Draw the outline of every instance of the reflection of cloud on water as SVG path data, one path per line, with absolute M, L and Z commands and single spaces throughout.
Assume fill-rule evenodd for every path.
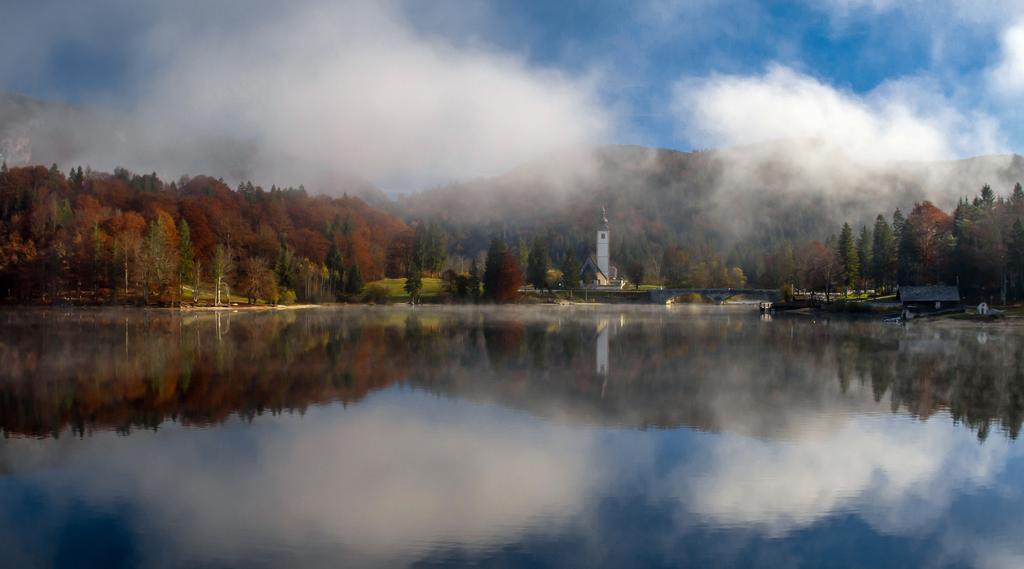
M 682 500 L 690 511 L 713 525 L 760 527 L 770 535 L 781 535 L 810 525 L 831 514 L 843 511 L 855 511 L 881 533 L 904 533 L 932 525 L 941 515 L 946 514 L 954 497 L 963 490 L 991 484 L 1004 467 L 1012 445 L 1007 439 L 991 440 L 980 446 L 971 431 L 944 419 L 921 422 L 893 416 L 855 416 L 838 429 L 833 425 L 819 430 L 806 418 L 792 438 L 781 442 L 725 435 L 712 447 L 706 463 L 697 468 L 677 469 L 662 481 L 661 491 Z
M 446 549 L 484 558 L 505 545 L 585 532 L 573 555 L 585 565 L 606 565 L 622 548 L 669 556 L 694 523 L 721 528 L 750 528 L 771 538 L 795 534 L 838 513 L 853 512 L 881 534 L 911 535 L 941 533 L 944 525 L 958 523 L 951 505 L 956 498 L 997 481 L 1013 451 L 1010 440 L 993 437 L 980 446 L 971 431 L 939 415 L 924 423 L 905 416 L 809 413 L 792 419 L 789 436 L 771 439 L 680 430 L 651 432 L 566 427 L 495 407 L 434 399 L 428 394 L 390 391 L 374 397 L 351 409 L 315 408 L 305 415 L 258 419 L 250 426 L 234 422 L 209 430 L 172 428 L 120 437 L 107 433 L 76 440 L 44 441 L 12 440 L 3 450 L 17 477 L 36 465 L 58 465 L 47 475 L 43 467 L 27 472 L 49 496 L 50 528 L 23 560 L 47 550 L 38 546 L 61 534 L 72 515 L 66 508 L 79 501 L 96 511 L 115 511 L 125 503 L 142 514 L 132 523 L 147 564 L 160 565 L 169 551 L 188 551 L 186 558 L 228 565 L 287 559 L 303 566 L 354 565 L 399 565 Z M 625 502 L 653 505 L 673 504 L 679 513 L 670 526 L 643 531 L 641 541 L 624 528 L 635 520 L 600 521 L 606 498 L 635 513 Z M 977 537 L 958 550 L 944 538 L 940 555 L 976 561 Z M 0 507 L 0 547 L 6 545 L 3 535 L 18 535 L 19 521 Z M 1000 568 L 1021 549 L 1009 541 L 990 566 Z M 175 552 L 167 557 L 170 564 L 183 558 Z M 33 542 L 14 537 L 16 547 Z
M 127 438 L 105 433 L 83 440 L 68 468 L 68 478 L 49 488 L 58 502 L 64 494 L 83 496 L 91 508 L 102 509 L 122 501 L 138 504 L 152 527 L 144 530 L 145 552 L 157 554 L 168 548 L 195 552 L 198 559 L 247 559 L 260 549 L 310 552 L 320 547 L 337 548 L 366 562 L 394 560 L 419 555 L 440 544 L 473 550 L 517 540 L 534 524 L 549 530 L 571 521 L 595 485 L 591 434 L 578 430 L 552 431 L 507 411 L 436 401 L 412 405 L 372 405 L 343 412 L 314 410 L 304 418 L 284 417 L 242 429 L 228 425 L 229 435 L 219 430 L 136 434 Z
M 537 313 L 523 324 L 520 311 L 445 337 L 438 323 L 400 320 L 411 333 L 429 332 L 436 338 L 405 364 L 418 379 L 374 395 L 347 410 L 314 408 L 308 415 L 258 419 L 249 427 L 234 421 L 208 430 L 169 427 L 124 437 L 98 433 L 81 440 L 2 442 L 0 466 L 17 476 L 32 463 L 40 464 L 37 486 L 50 493 L 49 537 L 60 535 L 74 515 L 53 509 L 80 499 L 93 510 L 137 509 L 143 521 L 126 520 L 150 560 L 172 549 L 209 563 L 247 565 L 257 556 L 298 561 L 293 565 L 393 565 L 449 549 L 481 561 L 507 545 L 526 547 L 540 539 L 572 543 L 582 566 L 607 564 L 619 550 L 677 554 L 679 541 L 702 538 L 706 528 L 746 540 L 785 536 L 796 561 L 804 529 L 837 535 L 828 524 L 847 513 L 863 519 L 877 533 L 902 536 L 939 535 L 958 522 L 952 503 L 1003 478 L 1012 442 L 995 436 L 979 446 L 970 427 L 957 425 L 930 400 L 914 408 L 931 419 L 922 422 L 889 410 L 914 405 L 920 392 L 991 418 L 990 398 L 964 397 L 1006 387 L 998 382 L 948 383 L 938 380 L 975 373 L 994 352 L 964 351 L 958 334 L 828 327 L 778 319 L 769 325 L 716 311 L 717 319 L 663 322 L 650 315 L 634 315 L 636 326 L 589 308 L 584 318 Z M 21 530 L 16 514 L 6 514 L 0 486 L 0 551 L 26 542 L 4 536 Z M 261 405 L 273 405 L 279 391 L 272 375 L 256 380 Z M 976 536 L 958 550 L 942 538 L 951 558 L 975 560 Z M 1008 566 L 1023 549 L 1010 539 L 991 566 Z M 320 375 L 301 357 L 275 373 Z M 375 355 L 381 363 L 403 353 L 384 350 Z M 636 430 L 637 425 L 702 429 Z M 962 359 L 939 367 L 948 352 Z M 482 406 L 465 403 L 465 399 L 498 403 Z M 47 551 L 37 543 L 23 552 Z M 425 391 L 403 392 L 408 384 Z

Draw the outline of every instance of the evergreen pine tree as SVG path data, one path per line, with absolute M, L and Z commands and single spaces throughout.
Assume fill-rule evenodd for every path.
M 476 258 L 474 258 L 471 264 L 467 284 L 468 294 L 471 299 L 475 300 L 479 299 L 481 291 L 480 292 L 481 281 L 478 264 Z
M 897 263 L 897 284 L 902 285 L 910 285 L 917 284 L 919 271 L 919 262 L 913 225 L 900 217 L 900 228 L 898 232 Z M 894 213 L 894 229 L 896 226 L 897 217 Z
M 439 273 L 444 270 L 447 258 L 447 237 L 442 227 L 436 223 L 431 223 L 429 230 L 429 242 L 430 270 L 434 273 Z
M 1024 225 L 1022 225 L 1021 219 L 1017 219 L 1014 223 L 1011 230 L 1009 241 L 1007 245 L 1007 266 L 1012 287 L 1015 298 L 1019 299 L 1024 297 Z
M 350 295 L 358 295 L 363 291 L 365 284 L 362 276 L 360 267 L 357 263 L 353 263 L 351 267 L 346 271 L 347 275 L 345 285 L 345 292 Z
M 49 169 L 47 178 L 48 184 L 51 188 L 56 188 L 59 184 L 61 177 L 61 173 L 56 163 L 53 163 Z
M 866 283 L 868 280 L 873 261 L 873 239 L 869 230 L 866 226 L 863 225 L 857 240 L 857 252 L 859 272 L 859 287 L 862 289 L 866 288 Z
M 859 277 L 859 263 L 857 247 L 852 233 L 852 229 L 848 223 L 844 223 L 839 236 L 836 246 L 836 251 L 837 257 L 841 263 L 844 274 L 844 283 L 848 289 L 855 288 Z
M 990 209 L 994 206 L 996 199 L 995 194 L 991 187 L 986 183 L 982 188 L 980 194 L 980 204 L 983 208 Z
M 571 249 L 566 252 L 562 266 L 563 280 L 564 285 L 569 291 L 576 289 L 579 282 L 580 266 L 572 250 Z
M 900 209 L 898 207 L 894 212 L 892 218 L 892 228 L 894 236 L 898 245 L 903 237 L 903 233 L 906 225 L 906 221 Z
M 419 294 L 422 288 L 422 277 L 420 267 L 414 263 L 410 265 L 410 269 L 405 280 L 404 289 L 410 296 L 410 298 L 413 303 L 417 303 L 419 299 Z
M 341 253 L 336 241 L 332 241 L 331 247 L 328 252 L 325 262 L 326 267 L 328 270 L 328 280 L 332 293 L 336 294 L 342 291 L 344 283 L 343 279 L 344 275 L 343 260 Z
M 528 266 L 528 261 L 530 249 L 527 246 L 525 241 L 520 237 L 517 242 L 517 246 L 515 252 L 515 257 L 520 267 L 524 268 Z
M 497 236 L 492 238 L 488 249 L 483 278 L 483 292 L 484 296 L 489 298 L 493 297 L 494 293 L 498 288 L 501 262 L 504 255 L 509 250 L 504 240 Z
M 536 238 L 530 251 L 528 256 L 527 267 L 527 282 L 531 284 L 537 290 L 548 288 L 547 272 L 549 268 L 550 262 L 547 245 L 540 238 Z
M 295 291 L 298 287 L 298 264 L 293 252 L 285 243 L 283 238 L 279 250 L 278 258 L 275 263 L 274 271 L 282 290 L 290 290 Z
M 1018 181 L 1014 186 L 1010 199 L 1010 205 L 1021 214 L 1019 210 L 1024 207 L 1024 189 Z
M 84 184 L 84 175 L 81 165 L 76 168 L 72 168 L 69 172 L 69 181 L 72 187 L 77 190 L 81 190 Z
M 876 287 L 884 291 L 895 282 L 896 258 L 896 244 L 892 228 L 887 222 L 883 215 L 879 214 L 876 219 L 873 234 L 871 276 Z

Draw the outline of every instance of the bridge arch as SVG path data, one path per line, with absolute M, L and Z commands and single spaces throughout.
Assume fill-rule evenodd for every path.
M 721 303 L 738 296 L 748 297 L 753 301 L 762 301 L 779 302 L 781 295 L 778 290 L 768 289 L 736 288 L 674 288 L 672 289 L 653 289 L 649 291 L 650 302 L 658 304 L 666 304 L 677 298 L 696 294 L 708 299 Z

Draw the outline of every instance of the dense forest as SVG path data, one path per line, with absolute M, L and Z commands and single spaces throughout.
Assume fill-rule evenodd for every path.
M 610 223 L 612 264 L 630 281 L 685 287 L 752 285 L 767 288 L 867 288 L 890 291 L 896 283 L 960 282 L 969 294 L 992 294 L 999 284 L 974 282 L 974 268 L 982 256 L 995 265 L 1010 263 L 1010 232 L 1020 211 L 1012 195 L 1015 182 L 1024 178 L 1024 159 L 1018 156 L 988 156 L 946 162 L 861 165 L 841 156 L 814 156 L 808 148 L 771 146 L 700 152 L 613 146 L 555 156 L 496 177 L 451 184 L 400 198 L 396 211 L 407 218 L 431 218 L 445 230 L 449 245 L 450 265 L 464 266 L 485 247 L 489 236 L 499 232 L 522 251 L 528 251 L 537 237 L 546 245 L 554 268 L 572 267 L 591 253 L 602 206 L 607 208 Z M 986 182 L 1008 194 L 999 200 L 991 188 L 984 190 L 998 223 L 990 226 L 985 208 L 970 202 L 945 216 L 962 220 L 946 226 L 947 247 L 961 250 L 936 274 L 928 242 L 903 244 L 903 272 L 896 274 L 896 260 L 885 263 L 886 251 L 895 259 L 900 245 L 896 232 L 904 217 L 914 214 L 912 226 L 939 207 L 933 203 L 953 204 L 958 196 L 973 196 Z M 880 251 L 884 272 L 846 271 L 838 243 L 844 221 L 855 230 L 847 241 L 856 245 L 858 238 Z M 981 245 L 998 237 L 993 234 L 980 241 L 971 236 L 982 228 L 998 228 L 999 246 Z M 886 230 L 875 231 L 878 212 L 883 212 L 895 243 L 888 246 Z M 918 268 L 914 247 L 924 252 L 926 268 Z M 968 243 L 974 238 L 980 248 L 967 256 Z M 872 258 L 861 266 L 876 262 L 865 245 L 857 251 Z
M 1024 299 L 1024 190 L 1018 182 L 1008 197 L 999 196 L 987 185 L 972 199 L 961 199 L 954 210 L 948 214 L 928 201 L 918 202 L 906 216 L 897 208 L 888 220 L 880 213 L 872 226 L 864 225 L 856 232 L 848 222 L 824 243 L 815 241 L 807 245 L 801 263 L 790 250 L 783 251 L 769 263 L 776 268 L 774 284 L 797 282 L 808 288 L 820 289 L 835 286 L 847 289 L 889 291 L 899 284 L 956 284 L 969 298 L 1002 301 Z
M 438 189 L 375 208 L 358 197 L 311 195 L 303 186 L 265 189 L 245 181 L 232 190 L 223 180 L 202 176 L 166 182 L 154 174 L 138 174 L 119 168 L 110 174 L 74 168 L 66 174 L 56 166 L 4 167 L 0 168 L 0 300 L 11 303 L 54 303 L 223 304 L 231 298 L 270 303 L 386 300 L 388 292 L 372 282 L 386 277 L 400 280 L 409 296 L 418 299 L 424 276 L 443 277 L 445 299 L 514 301 L 522 284 L 549 290 L 574 288 L 580 268 L 591 253 L 601 207 L 592 200 L 551 197 L 562 202 L 531 217 L 512 215 L 498 224 L 485 213 L 510 207 L 478 202 L 478 217 L 455 218 L 438 210 L 465 190 Z M 658 195 L 613 211 L 612 258 L 620 276 L 632 284 L 660 284 L 678 287 L 758 287 L 786 289 L 891 291 L 899 284 L 958 284 L 968 297 L 1004 301 L 1024 298 L 1024 191 L 1019 184 L 1003 197 L 987 185 L 947 213 L 925 199 L 864 224 L 860 215 L 836 229 L 830 216 L 812 217 L 813 209 L 796 212 L 806 220 L 796 225 L 781 219 L 775 236 L 726 238 L 729 227 L 713 224 L 699 207 L 683 207 L 699 183 L 691 179 L 704 170 L 680 163 L 678 170 L 657 169 L 659 177 L 674 172 L 675 179 L 661 181 L 680 192 L 677 214 Z M 499 199 L 513 202 L 531 194 L 535 185 L 523 178 L 523 192 L 479 190 L 478 200 Z M 640 212 L 659 204 L 664 206 L 654 219 Z M 727 252 L 716 241 L 730 244 Z
M 222 303 L 229 292 L 270 301 L 321 301 L 361 292 L 366 281 L 382 277 L 387 269 L 388 253 L 408 249 L 399 245 L 413 238 L 413 230 L 395 216 L 371 207 L 357 197 L 310 196 L 303 187 L 265 189 L 245 182 L 232 191 L 222 180 L 201 176 L 165 183 L 154 174 L 140 175 L 119 168 L 112 174 L 73 169 L 66 175 L 55 166 L 4 168 L 0 170 L 0 298 L 17 302 L 41 301 L 174 303 L 207 294 Z

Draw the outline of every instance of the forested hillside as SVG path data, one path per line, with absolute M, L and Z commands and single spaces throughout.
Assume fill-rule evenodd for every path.
M 528 164 L 501 176 L 440 187 L 399 199 L 398 212 L 408 219 L 435 219 L 447 230 L 452 264 L 465 266 L 465 259 L 477 258 L 487 246 L 489 236 L 498 232 L 525 251 L 538 236 L 548 247 L 554 266 L 561 266 L 569 252 L 578 260 L 591 253 L 602 207 L 606 207 L 612 231 L 612 262 L 621 272 L 640 264 L 644 281 L 701 286 L 723 281 L 729 267 L 737 266 L 751 285 L 774 286 L 779 282 L 776 259 L 782 256 L 807 254 L 810 242 L 829 240 L 846 221 L 854 227 L 871 226 L 878 212 L 909 211 L 918 203 L 930 200 L 941 208 L 953 208 L 959 199 L 974 197 L 986 183 L 999 194 L 1008 195 L 1016 182 L 1024 179 L 1024 160 L 1019 156 L 989 156 L 948 162 L 865 165 L 817 148 L 812 140 L 691 153 L 619 145 L 569 152 Z
M 1008 195 L 999 195 L 988 185 L 970 199 L 961 199 L 953 210 L 947 213 L 928 201 L 916 203 L 906 215 L 897 208 L 889 218 L 880 212 L 872 224 L 861 226 L 858 231 L 847 222 L 823 244 L 817 241 L 810 243 L 803 261 L 792 252 L 772 258 L 773 282 L 781 284 L 803 281 L 807 287 L 819 289 L 836 286 L 852 289 L 891 290 L 896 284 L 956 284 L 967 298 L 1001 302 L 1024 299 L 1024 189 L 1018 183 Z
M 262 188 L 246 182 L 231 190 L 222 180 L 201 176 L 166 183 L 154 174 L 139 175 L 120 168 L 112 174 L 73 169 L 66 175 L 56 167 L 4 168 L 0 172 L 0 300 L 21 302 L 44 301 L 172 303 L 201 292 L 232 293 L 267 300 L 332 300 L 348 292 L 360 292 L 363 282 L 384 276 L 387 250 L 396 240 L 410 238 L 411 232 L 403 221 L 354 197 L 311 196 L 304 188 Z
M 232 189 L 223 180 L 202 176 L 166 182 L 155 174 L 139 175 L 120 168 L 111 173 L 37 166 L 5 168 L 0 175 L 0 296 L 7 302 L 116 302 L 167 303 L 230 292 L 250 299 L 316 301 L 356 298 L 365 283 L 382 277 L 414 279 L 407 292 L 415 297 L 420 275 L 444 276 L 448 294 L 475 299 L 482 281 L 484 298 L 503 299 L 493 279 L 501 265 L 509 283 L 529 282 L 538 288 L 572 287 L 582 262 L 592 253 L 602 208 L 607 209 L 611 230 L 611 262 L 631 284 L 656 283 L 677 286 L 735 286 L 891 289 L 895 284 L 957 282 L 972 295 L 1024 295 L 1024 210 L 1024 198 L 1015 182 L 1024 179 L 1024 159 L 1018 156 L 995 156 L 940 163 L 897 163 L 867 168 L 838 156 L 808 152 L 806 146 L 793 144 L 690 153 L 616 146 L 557 154 L 502 175 L 423 191 L 375 207 L 356 197 L 315 195 L 302 188 L 262 188 L 247 181 Z

